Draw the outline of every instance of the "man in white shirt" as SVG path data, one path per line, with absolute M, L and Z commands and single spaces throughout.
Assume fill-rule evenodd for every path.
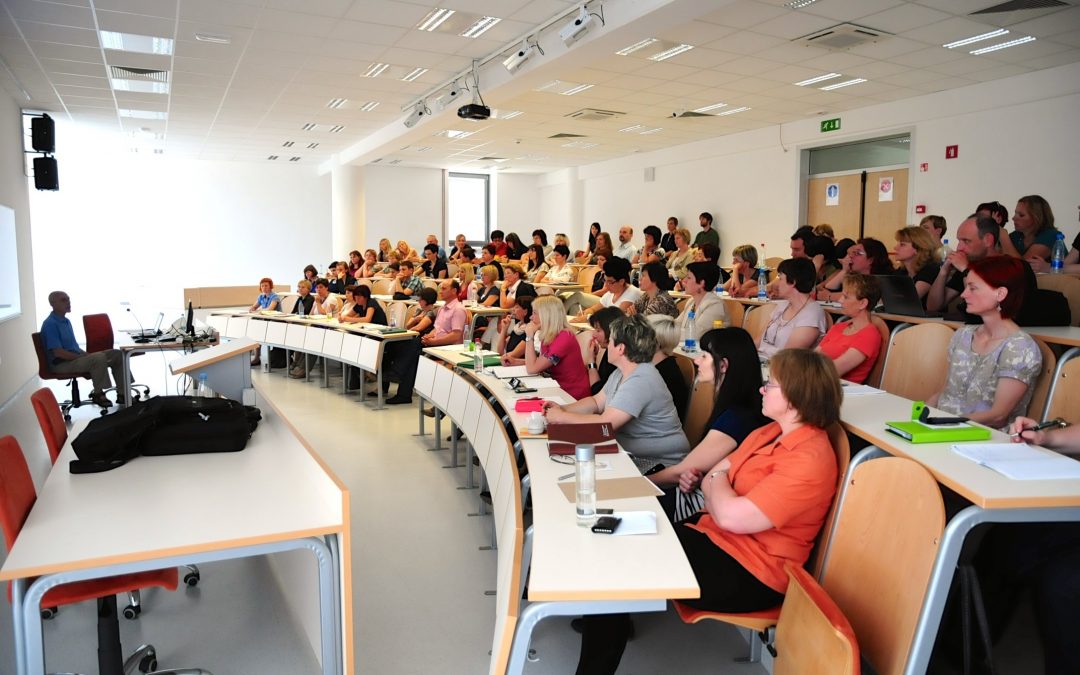
M 714 321 L 726 321 L 726 312 L 723 302 L 713 291 L 719 279 L 719 267 L 709 262 L 695 262 L 687 265 L 687 274 L 682 282 L 684 291 L 691 296 L 676 321 L 681 337 L 691 310 L 695 311 L 695 339 L 700 340 L 702 335 L 713 328 Z
M 633 230 L 629 225 L 620 227 L 618 236 L 619 242 L 615 247 L 613 254 L 614 257 L 618 257 L 630 261 L 636 252 L 632 242 Z

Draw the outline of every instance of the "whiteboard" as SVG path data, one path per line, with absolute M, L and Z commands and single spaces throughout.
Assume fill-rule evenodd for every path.
M 15 212 L 7 206 L 0 205 L 0 321 L 21 315 L 19 274 L 17 250 Z

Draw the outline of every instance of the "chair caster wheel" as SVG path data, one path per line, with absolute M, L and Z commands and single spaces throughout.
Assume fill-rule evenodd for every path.
M 158 665 L 156 655 L 151 654 L 141 659 L 138 666 L 139 671 L 143 673 L 149 673 L 158 669 Z
M 189 587 L 193 587 L 197 586 L 201 579 L 200 573 L 196 572 L 188 572 L 183 578 L 184 583 Z
M 72 418 L 70 414 L 64 414 L 63 417 L 65 421 L 66 422 L 70 423 Z
M 41 609 L 40 613 L 42 620 L 49 620 L 55 617 L 58 612 L 58 607 L 49 607 Z
M 131 620 L 138 618 L 141 613 L 141 606 L 128 605 L 123 611 L 123 615 L 126 619 Z

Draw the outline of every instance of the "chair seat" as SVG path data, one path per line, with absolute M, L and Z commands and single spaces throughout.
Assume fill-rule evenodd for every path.
M 168 569 L 148 571 L 63 584 L 46 592 L 41 603 L 41 607 L 56 607 L 95 599 L 108 595 L 123 593 L 153 586 L 158 586 L 174 592 L 178 585 L 178 569 L 173 567 Z
M 763 631 L 777 624 L 780 614 L 781 607 L 758 611 L 743 613 L 726 613 L 694 608 L 677 601 L 673 601 L 677 612 L 682 620 L 686 623 L 693 624 L 703 620 L 716 620 L 757 631 Z

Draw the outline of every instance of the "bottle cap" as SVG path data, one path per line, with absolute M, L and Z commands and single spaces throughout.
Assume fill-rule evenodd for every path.
M 593 461 L 595 458 L 595 445 L 590 444 L 575 445 L 575 457 L 576 461 Z
M 714 320 L 713 324 L 713 328 L 716 329 L 720 329 L 724 327 L 724 323 L 723 320 Z

